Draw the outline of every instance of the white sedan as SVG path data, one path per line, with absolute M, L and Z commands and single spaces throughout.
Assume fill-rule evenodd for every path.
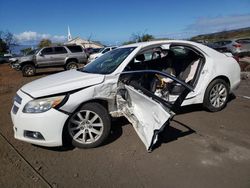
M 234 58 L 229 54 L 223 54 L 201 44 L 188 41 L 172 40 L 138 43 L 122 46 L 105 54 L 81 69 L 68 71 L 48 76 L 24 85 L 17 93 L 15 97 L 11 115 L 14 126 L 14 135 L 16 139 L 39 145 L 51 147 L 56 146 L 61 146 L 68 141 L 77 147 L 84 148 L 96 147 L 102 144 L 108 136 L 111 128 L 111 117 L 125 116 L 129 120 L 148 151 L 152 149 L 158 138 L 158 135 L 171 120 L 181 106 L 202 103 L 204 107 L 210 111 L 219 111 L 226 106 L 229 96 L 240 84 L 240 67 Z

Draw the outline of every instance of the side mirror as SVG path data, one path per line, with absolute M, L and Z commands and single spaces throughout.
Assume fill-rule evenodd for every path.
M 39 55 L 40 56 L 44 56 L 42 52 L 39 52 L 38 56 Z

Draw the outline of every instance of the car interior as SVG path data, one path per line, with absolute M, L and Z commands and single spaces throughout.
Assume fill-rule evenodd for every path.
M 176 44 L 172 44 L 168 49 L 165 49 L 160 46 L 151 47 L 151 48 L 144 49 L 140 52 L 136 56 L 126 67 L 123 71 L 133 71 L 154 70 L 163 72 L 167 73 L 188 84 L 194 88 L 196 85 L 203 66 L 205 62 L 205 57 L 198 51 L 189 46 L 185 46 Z M 122 75 L 119 79 L 127 84 L 138 87 L 142 87 L 149 91 L 155 95 L 169 102 L 174 102 L 177 98 L 185 89 L 182 85 L 169 78 L 162 76 L 163 75 L 145 73 L 145 74 Z

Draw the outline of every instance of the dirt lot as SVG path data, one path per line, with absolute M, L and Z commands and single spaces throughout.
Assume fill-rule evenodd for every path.
M 108 142 L 103 146 L 98 148 L 85 150 L 73 148 L 45 148 L 18 141 L 13 138 L 12 124 L 10 117 L 12 98 L 17 90 L 24 84 L 30 81 L 51 73 L 40 72 L 38 76 L 30 78 L 23 78 L 20 72 L 12 70 L 6 65 L 0 65 L 0 161 L 0 187 L 169 187 L 173 188 L 180 187 L 204 188 L 208 187 L 219 188 L 223 187 L 232 188 L 238 187 L 245 188 L 250 188 L 250 88 L 250 80 L 244 80 L 236 94 L 236 98 L 231 100 L 226 108 L 222 112 L 212 113 L 203 111 L 199 105 L 191 106 L 184 108 L 182 114 L 176 116 L 161 140 L 161 145 L 151 153 L 147 153 L 144 146 L 129 123 L 124 119 L 119 119 L 113 122 L 113 130 Z

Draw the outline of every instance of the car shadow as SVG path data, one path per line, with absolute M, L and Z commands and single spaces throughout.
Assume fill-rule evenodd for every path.
M 191 105 L 184 106 L 180 108 L 179 108 L 177 112 L 176 111 L 177 116 L 179 114 L 184 114 L 194 112 L 200 111 L 204 111 L 205 110 L 202 105 L 203 104 L 193 104 Z
M 128 121 L 125 117 L 118 117 L 120 118 L 116 118 L 112 119 L 111 128 L 111 130 L 109 136 L 106 140 L 101 146 L 107 145 L 113 142 L 119 138 L 122 134 L 123 133 L 122 128 L 124 126 L 130 123 Z
M 160 132 L 158 136 L 158 140 L 155 145 L 154 144 L 153 150 L 159 147 L 163 144 L 178 140 L 178 138 L 179 138 L 190 135 L 196 133 L 196 131 L 191 128 L 187 125 L 182 123 L 182 122 L 175 120 L 171 120 L 186 129 L 187 130 L 183 131 L 174 127 L 170 125 L 167 125 L 162 132 Z

